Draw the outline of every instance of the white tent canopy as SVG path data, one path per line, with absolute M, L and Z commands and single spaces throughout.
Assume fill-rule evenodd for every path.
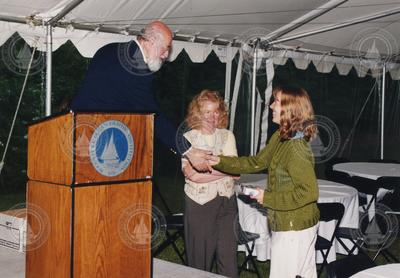
M 396 39 L 400 37 L 400 1 L 386 0 L 351 0 L 347 1 L 297 0 L 251 0 L 247 1 L 215 0 L 116 0 L 112 1 L 100 0 L 15 0 L 11 1 L 0 0 L 0 43 L 1 45 L 16 31 L 32 46 L 36 45 L 42 51 L 46 50 L 46 23 L 51 22 L 54 27 L 52 36 L 53 51 L 70 39 L 84 57 L 92 57 L 98 48 L 111 42 L 120 42 L 130 40 L 129 34 L 136 35 L 143 26 L 155 19 L 160 19 L 171 27 L 175 35 L 174 49 L 170 59 L 174 59 L 184 48 L 194 62 L 203 62 L 213 49 L 223 62 L 233 58 L 235 51 L 230 51 L 231 55 L 227 57 L 227 48 L 239 46 L 257 37 L 261 39 L 260 47 L 273 52 L 274 63 L 281 64 L 291 57 L 298 68 L 306 68 L 311 61 L 320 72 L 330 72 L 335 64 L 341 74 L 347 74 L 353 65 L 360 76 L 365 75 L 368 69 L 372 69 L 372 74 L 381 73 L 381 61 L 388 62 L 386 67 L 394 79 L 400 79 L 400 69 L 395 63 L 399 50 L 399 45 Z M 349 26 L 295 39 L 299 35 L 303 35 L 326 29 L 338 27 L 347 23 Z M 264 56 L 271 56 L 271 53 L 260 53 Z

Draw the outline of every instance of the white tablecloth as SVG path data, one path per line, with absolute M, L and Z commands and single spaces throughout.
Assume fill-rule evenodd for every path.
M 347 163 L 339 163 L 332 166 L 334 170 L 347 173 L 351 176 L 357 176 L 366 178 L 376 180 L 381 177 L 385 176 L 394 177 L 400 177 L 400 164 L 392 163 L 385 163 L 363 162 L 349 162 Z M 377 196 L 376 196 L 378 201 L 384 197 L 388 193 L 392 191 L 382 188 L 378 189 Z M 369 219 L 370 221 L 374 218 L 375 214 L 375 200 L 374 200 L 368 211 Z M 366 195 L 368 203 L 372 199 L 372 195 Z
M 345 172 L 352 176 L 357 176 L 364 177 L 370 179 L 377 180 L 378 178 L 383 176 L 400 177 L 400 164 L 390 163 L 384 163 L 362 162 L 350 162 L 346 163 L 341 163 L 333 165 L 333 169 L 337 171 Z
M 320 196 L 317 202 L 322 202 L 326 203 L 333 202 L 339 202 L 345 205 L 345 211 L 343 219 L 341 223 L 341 227 L 358 228 L 359 221 L 357 190 L 348 186 L 324 180 L 318 180 L 318 184 L 320 189 Z M 270 259 L 270 234 L 268 230 L 266 217 L 253 208 L 238 199 L 239 220 L 243 230 L 260 234 L 260 238 L 256 240 L 254 254 L 259 261 L 265 261 Z M 243 185 L 260 187 L 265 188 L 267 176 L 266 174 L 259 174 L 255 175 L 242 175 L 238 182 Z M 318 234 L 328 238 L 328 237 L 332 235 L 335 225 L 334 221 L 329 222 L 321 222 L 319 228 Z M 339 245 L 335 243 L 333 248 L 328 257 L 328 262 L 336 259 L 336 252 L 343 253 L 345 252 Z M 244 246 L 239 246 L 239 251 L 244 251 Z M 316 260 L 320 261 L 319 256 Z
M 400 277 L 400 263 L 395 263 L 397 264 L 391 264 L 383 265 L 367 269 L 360 272 L 350 277 L 353 278 L 391 278 Z
M 318 179 L 319 193 L 318 203 L 329 203 L 336 202 L 341 203 L 345 206 L 345 211 L 340 225 L 341 227 L 354 228 L 358 228 L 359 222 L 359 206 L 358 193 L 356 189 L 352 187 L 331 181 Z

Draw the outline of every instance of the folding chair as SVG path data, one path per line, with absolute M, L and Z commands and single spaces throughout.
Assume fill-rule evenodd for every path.
M 323 261 L 318 271 L 318 277 L 320 276 L 325 266 L 328 264 L 327 259 L 329 253 L 332 246 L 337 233 L 337 230 L 339 226 L 344 213 L 344 205 L 340 203 L 317 203 L 318 207 L 320 211 L 320 221 L 327 222 L 334 220 L 337 220 L 334 231 L 330 239 L 327 239 L 323 237 L 318 235 L 316 240 L 315 249 L 320 252 L 323 258 Z
M 343 157 L 334 157 L 330 159 L 326 162 L 326 168 L 328 169 L 332 169 L 334 164 L 342 163 L 351 162 L 351 160 L 347 158 Z
M 379 189 L 379 186 L 377 182 L 373 180 L 356 176 L 352 176 L 354 177 L 349 177 L 349 185 L 356 189 L 359 193 L 359 204 L 363 209 L 366 213 L 376 199 L 377 193 Z M 346 251 L 349 255 L 353 255 L 355 250 L 357 249 L 366 255 L 366 254 L 361 247 L 362 247 L 364 243 L 364 239 L 359 229 L 339 227 L 337 231 L 336 239 L 339 243 Z M 346 239 L 352 242 L 353 246 L 351 249 L 344 243 L 343 239 Z M 366 194 L 373 196 L 368 202 Z
M 157 256 L 170 245 L 171 245 L 173 249 L 180 259 L 184 265 L 186 265 L 185 254 L 185 248 L 182 250 L 180 250 L 176 243 L 180 239 L 184 240 L 184 231 L 183 214 L 181 213 L 173 214 L 161 192 L 156 182 L 154 180 L 153 185 L 154 193 L 153 198 L 157 194 L 166 210 L 167 214 L 165 217 L 165 222 L 163 227 L 160 227 L 160 230 L 165 230 L 165 240 L 153 250 L 152 254 L 153 258 Z
M 360 233 L 359 229 L 343 227 L 338 227 L 336 235 L 336 239 L 339 243 L 346 251 L 348 255 L 354 255 L 355 250 L 359 249 L 358 250 L 365 255 L 367 255 L 368 254 L 363 251 L 362 247 L 364 243 L 363 237 Z M 350 241 L 353 245 L 351 249 L 344 243 L 343 239 L 346 239 Z
M 364 197 L 359 193 L 359 202 L 364 212 L 367 212 L 368 210 L 376 200 L 378 191 L 381 187 L 385 188 L 390 189 L 391 182 L 388 181 L 386 186 L 381 185 L 384 183 L 384 179 L 376 181 L 369 179 L 355 176 L 350 179 L 352 187 L 357 188 L 358 192 L 364 194 Z M 364 236 L 359 229 L 345 228 L 339 227 L 337 233 L 337 241 L 339 242 L 349 255 L 353 254 L 356 249 L 363 253 L 367 256 L 367 253 L 363 251 L 362 247 L 364 244 L 365 239 Z M 350 250 L 343 241 L 343 239 L 350 240 L 354 245 Z M 365 194 L 372 195 L 372 197 L 369 202 Z M 376 203 L 375 207 L 378 205 Z
M 368 211 L 369 209 L 376 199 L 379 188 L 377 181 L 370 179 L 362 177 L 356 176 L 352 176 L 350 180 L 350 185 L 356 189 L 358 190 L 359 194 L 359 205 L 363 207 L 364 212 Z M 372 195 L 372 197 L 368 202 L 368 198 L 364 195 Z M 362 195 L 359 193 L 363 193 L 363 195 Z
M 387 218 L 390 217 L 385 215 L 396 214 L 391 208 L 386 206 L 380 202 L 375 203 L 375 214 L 374 218 L 371 222 L 377 225 L 382 224 L 381 227 L 377 226 L 381 234 L 380 228 L 385 227 L 386 231 L 382 234 L 383 242 L 378 242 L 376 243 L 379 248 L 374 256 L 373 261 L 380 255 L 381 255 L 389 262 L 393 261 L 398 263 L 399 259 L 386 249 L 386 244 L 389 239 L 397 233 L 398 229 L 398 221 L 395 215 L 389 222 Z M 375 181 L 368 179 L 357 177 L 352 177 L 353 185 L 359 192 L 372 195 L 373 196 L 369 202 L 366 201 L 362 202 L 362 197 L 360 197 L 360 203 L 363 207 L 365 212 L 370 208 L 376 198 L 379 188 L 393 189 L 400 184 L 400 178 L 386 177 L 382 177 Z M 368 255 L 362 248 L 368 238 L 361 230 L 357 229 L 343 228 L 339 228 L 336 237 L 338 241 L 349 254 L 353 254 L 357 248 L 363 254 Z M 341 239 L 349 239 L 354 245 L 350 250 Z M 387 226 L 390 222 L 392 226 Z M 397 205 L 397 202 L 392 203 Z M 369 219 L 367 223 L 370 223 Z
M 398 229 L 398 219 L 396 215 L 400 215 L 400 177 L 381 176 L 383 177 L 378 178 L 377 182 L 380 187 L 392 191 L 392 193 L 385 196 L 379 203 L 380 205 L 382 204 L 388 207 L 388 209 L 385 209 L 385 214 L 389 217 L 393 215 L 392 221 L 395 222 L 397 219 L 397 227 L 394 227 L 393 233 L 397 233 Z M 399 259 L 386 249 L 384 249 L 381 247 L 375 256 L 375 259 L 381 252 L 388 262 L 390 257 L 393 262 L 399 263 Z
M 161 253 L 165 249 L 170 245 L 171 245 L 173 249 L 180 259 L 184 265 L 187 265 L 185 258 L 185 249 L 180 250 L 176 244 L 176 241 L 181 238 L 184 241 L 184 231 L 183 214 L 179 214 L 175 215 L 165 216 L 166 226 L 161 228 L 165 230 L 165 239 L 153 252 L 153 257 L 155 257 Z
M 246 231 L 243 230 L 238 220 L 236 224 L 237 225 L 238 245 L 245 245 L 247 252 L 247 256 L 242 264 L 239 268 L 239 275 L 242 271 L 246 271 L 254 273 L 259 277 L 261 277 L 260 273 L 257 267 L 257 265 L 253 257 L 253 253 L 255 246 L 255 240 L 261 236 L 259 234 Z M 250 198 L 248 195 L 238 194 L 237 197 L 239 199 L 243 202 L 249 205 L 253 208 L 257 210 L 266 217 L 267 215 L 267 209 L 257 202 L 257 200 Z M 250 262 L 255 270 L 248 268 L 248 263 Z M 249 243 L 252 243 L 250 248 Z
M 388 262 L 400 263 L 399 259 L 388 250 L 384 248 L 388 247 L 386 246 L 385 246 L 391 235 L 397 235 L 398 229 L 398 225 L 397 225 L 396 229 L 392 229 L 389 231 L 387 231 L 386 238 L 386 240 L 382 243 L 380 247 L 377 251 L 373 258 L 373 261 L 375 261 L 377 257 L 381 254 L 386 260 Z
M 243 231 L 240 224 L 238 222 L 238 244 L 241 245 L 245 245 L 248 254 L 247 255 L 244 261 L 240 267 L 239 268 L 239 276 L 242 271 L 246 271 L 251 272 L 256 274 L 258 278 L 261 278 L 261 276 L 256 263 L 253 257 L 253 253 L 255 246 L 255 240 L 259 238 L 260 236 L 259 234 Z M 254 269 L 255 270 L 248 268 L 248 263 L 250 262 Z M 251 247 L 250 248 L 249 243 L 251 243 Z
M 390 190 L 397 188 L 399 183 L 399 178 L 387 177 L 382 177 L 375 181 L 371 179 L 361 177 L 353 176 L 351 179 L 351 185 L 357 189 L 359 193 L 359 202 L 361 207 L 363 208 L 364 212 L 367 212 L 374 202 L 377 201 L 377 193 L 380 188 L 384 188 Z M 381 254 L 384 256 L 387 261 L 394 260 L 392 261 L 398 262 L 398 259 L 387 250 L 385 250 L 382 248 L 384 244 L 382 244 L 374 258 L 374 261 L 378 255 Z M 372 197 L 369 201 L 367 197 L 363 197 L 360 193 L 363 193 L 368 195 L 372 195 Z M 378 204 L 376 204 L 374 209 L 377 209 Z M 371 220 L 376 224 L 376 219 Z M 394 231 L 386 231 L 391 233 Z M 391 209 L 386 209 L 389 211 Z
M 349 174 L 342 172 L 334 170 L 333 170 L 326 172 L 326 176 L 328 180 L 336 182 L 347 185 L 350 185 L 351 183 L 351 178 Z
M 352 255 L 332 262 L 327 265 L 327 278 L 347 278 L 363 270 L 376 266 L 376 265 L 367 255 L 363 254 L 357 255 Z
M 332 180 L 328 177 L 330 177 L 333 170 L 333 165 L 340 163 L 350 162 L 351 161 L 347 158 L 339 157 L 333 157 L 325 163 L 325 175 L 328 180 Z M 334 181 L 333 179 L 332 181 Z
M 392 190 L 394 192 L 393 193 L 389 195 L 389 194 L 385 196 L 381 203 L 383 203 L 395 211 L 400 211 L 400 177 L 394 177 L 384 176 L 377 179 L 377 183 L 379 187 L 384 188 L 388 190 Z
M 398 215 L 400 215 L 400 211 L 394 211 L 389 207 L 379 202 L 377 205 L 377 211 L 380 213 L 376 213 L 376 220 L 378 224 L 381 223 L 380 227 L 384 229 L 384 241 L 381 243 L 379 248 L 373 258 L 374 262 L 378 256 L 381 255 L 387 260 L 385 261 L 391 262 L 400 263 L 399 259 L 393 254 L 389 251 L 387 247 L 391 243 L 393 239 L 397 238 L 399 230 L 399 226 Z
M 239 199 L 244 203 L 249 205 L 251 207 L 259 211 L 262 215 L 267 216 L 268 211 L 267 208 L 257 202 L 257 200 L 250 197 L 250 196 L 242 194 L 238 194 L 237 197 Z

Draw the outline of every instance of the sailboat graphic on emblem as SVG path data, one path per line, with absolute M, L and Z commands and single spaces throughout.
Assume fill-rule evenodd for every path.
M 102 175 L 110 177 L 114 177 L 122 173 L 130 166 L 134 151 L 134 143 L 132 135 L 129 128 L 120 121 L 111 120 L 104 122 L 95 129 L 89 143 L 89 148 L 90 160 L 94 168 Z
M 116 149 L 116 147 L 114 141 L 114 133 L 112 132 L 109 140 L 103 150 L 99 158 L 99 160 L 104 162 L 103 163 L 108 167 L 117 167 L 120 162 L 120 158 Z

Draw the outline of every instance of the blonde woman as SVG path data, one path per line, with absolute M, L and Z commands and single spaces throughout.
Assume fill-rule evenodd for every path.
M 185 178 L 185 203 L 184 220 L 186 253 L 189 266 L 211 272 L 212 262 L 215 255 L 218 273 L 230 277 L 237 277 L 237 262 L 236 258 L 237 242 L 234 231 L 237 212 L 237 205 L 234 193 L 234 177 L 213 169 L 211 172 L 197 172 L 186 159 L 182 159 L 182 167 Z M 209 151 L 216 155 L 237 156 L 236 143 L 233 133 L 226 129 L 228 120 L 227 109 L 223 100 L 216 91 L 204 90 L 196 96 L 190 103 L 186 120 L 188 126 L 191 130 L 183 135 L 195 148 Z
M 313 123 L 314 113 L 308 94 L 304 89 L 292 87 L 280 87 L 273 91 L 274 101 L 271 105 L 273 123 L 280 125 L 279 130 L 273 134 L 267 146 L 255 156 L 235 158 L 222 156 L 214 156 L 212 164 L 216 164 L 213 168 L 232 174 L 259 172 L 264 169 L 268 169 L 268 183 L 265 191 L 260 190 L 256 197 L 259 203 L 268 208 L 268 224 L 272 231 L 271 244 L 271 257 L 270 278 L 293 278 L 297 276 L 311 278 L 316 277 L 315 250 L 314 246 L 316 241 L 319 216 L 319 211 L 317 207 L 318 192 L 317 181 L 314 170 L 314 160 L 308 142 L 316 134 L 316 128 Z

